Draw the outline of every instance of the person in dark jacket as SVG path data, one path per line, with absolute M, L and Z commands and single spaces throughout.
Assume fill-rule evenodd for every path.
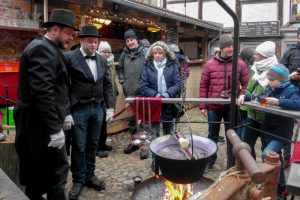
M 67 179 L 69 167 L 65 145 L 65 136 L 63 132 L 63 128 L 70 129 L 73 122 L 70 112 L 69 107 L 70 106 L 68 89 L 70 82 L 67 64 L 61 50 L 67 48 L 72 40 L 75 32 L 75 16 L 73 12 L 63 9 L 53 9 L 49 21 L 44 24 L 46 28 L 46 34 L 35 39 L 28 44 L 24 50 L 20 61 L 20 65 L 18 89 L 18 98 L 14 112 L 14 118 L 16 126 L 16 134 L 15 145 L 19 157 L 20 183 L 25 186 L 25 194 L 32 200 L 43 200 L 42 194 L 47 193 L 47 200 L 65 200 L 65 186 Z
M 143 96 L 148 97 L 155 97 L 170 98 L 179 97 L 181 84 L 179 72 L 178 67 L 178 63 L 174 54 L 167 45 L 163 41 L 158 41 L 151 45 L 147 53 L 147 61 L 145 62 L 145 66 L 143 70 L 140 82 L 141 86 L 141 92 Z M 170 122 L 163 122 L 163 135 L 171 134 L 173 130 L 173 124 L 169 121 L 173 121 L 177 116 L 175 109 L 172 104 L 163 104 L 161 112 L 161 120 Z M 160 130 L 160 122 L 152 122 L 151 126 L 151 130 L 152 140 L 159 136 Z M 154 171 L 155 165 L 155 159 L 153 159 L 151 166 L 152 171 Z
M 95 169 L 95 162 L 100 133 L 103 124 L 105 108 L 104 110 L 103 105 L 104 103 L 106 107 L 106 121 L 111 122 L 114 112 L 115 102 L 112 93 L 112 84 L 111 77 L 109 73 L 106 59 L 98 54 L 96 52 L 98 45 L 98 39 L 99 37 L 97 27 L 89 25 L 90 26 L 83 26 L 81 31 L 78 36 L 80 39 L 80 43 L 81 47 L 65 53 L 66 58 L 70 65 L 70 74 L 72 81 L 70 88 L 71 111 L 74 121 L 74 125 L 72 133 L 71 169 L 73 181 L 73 185 L 69 193 L 69 198 L 73 200 L 78 198 L 84 186 L 92 188 L 96 190 L 101 190 L 105 189 L 105 183 L 97 178 L 94 173 Z
M 267 77 L 269 81 L 270 90 L 266 92 L 267 97 L 266 100 L 269 105 L 275 105 L 279 106 L 284 109 L 295 109 L 295 106 L 291 103 L 294 101 L 300 101 L 299 91 L 297 87 L 292 84 L 288 79 L 289 73 L 288 69 L 284 65 L 280 64 L 271 67 L 267 73 Z M 281 161 L 283 165 L 283 160 L 281 155 L 281 151 L 289 142 L 287 141 L 291 140 L 293 131 L 294 123 L 294 119 L 270 113 L 265 113 L 265 119 L 263 123 L 262 130 L 274 134 L 272 135 L 265 134 L 264 136 L 266 145 L 263 151 L 262 156 L 264 160 L 267 154 L 272 151 L 279 153 Z M 277 193 L 279 195 L 285 190 L 286 182 L 285 183 L 284 168 L 282 164 L 279 181 Z M 251 95 L 246 95 L 246 99 L 249 100 L 251 99 Z M 258 98 L 261 96 L 259 94 Z
M 289 78 L 291 82 L 292 83 L 300 89 L 300 41 L 300 28 L 298 28 L 297 35 L 298 43 L 290 46 L 284 53 L 281 58 L 280 61 L 280 63 L 284 65 L 289 69 L 289 74 L 290 72 Z M 284 154 L 285 168 L 288 168 L 289 166 L 291 155 L 291 144 L 287 144 L 287 145 L 284 149 Z M 296 7 L 299 4 L 295 4 Z
M 180 79 L 179 74 L 178 67 L 174 53 L 170 49 L 164 42 L 158 41 L 151 45 L 147 54 L 147 61 L 145 62 L 145 66 L 143 70 L 140 83 L 141 85 L 141 92 L 143 96 L 148 97 L 153 97 L 172 98 L 180 96 Z M 176 116 L 174 109 L 172 104 L 163 104 L 161 114 L 161 120 L 166 121 L 172 121 Z M 152 124 L 152 137 L 155 138 L 159 136 L 159 130 L 160 126 L 158 121 Z M 163 122 L 163 133 L 166 135 L 172 132 L 173 123 Z
M 117 70 L 119 81 L 122 86 L 125 97 L 133 97 L 141 95 L 140 88 L 140 79 L 141 75 L 144 65 L 145 60 L 146 60 L 145 56 L 147 49 L 142 44 L 138 43 L 138 39 L 136 34 L 131 28 L 125 32 L 124 37 L 126 44 L 123 50 L 119 60 L 119 66 Z M 131 135 L 135 134 L 137 130 L 136 116 L 134 115 L 128 118 L 128 123 Z M 137 150 L 138 150 L 138 146 L 136 146 L 129 144 L 124 150 L 124 154 L 129 154 Z M 141 148 L 140 157 L 142 159 L 146 159 L 148 154 Z M 129 108 L 132 109 L 132 107 Z
M 233 46 L 233 42 L 232 38 L 228 35 L 222 35 L 219 41 L 219 45 L 220 51 L 205 63 L 201 77 L 200 84 L 200 89 L 199 93 L 201 98 L 226 98 L 230 97 L 231 90 L 230 85 L 232 74 L 232 64 Z M 229 105 L 217 104 L 200 104 L 200 113 L 207 117 L 209 122 L 221 122 L 223 118 L 223 120 L 229 122 L 229 113 L 230 109 Z M 246 66 L 244 62 L 239 59 L 238 62 L 238 67 L 236 77 L 237 96 L 244 94 L 250 77 Z M 212 140 L 216 143 L 218 139 L 220 128 L 220 124 L 214 123 L 209 123 L 209 131 L 208 138 Z M 227 140 L 227 169 L 234 165 L 234 157 L 233 157 L 229 142 Z M 208 160 L 207 169 L 211 169 L 213 166 L 217 158 L 217 153 Z M 225 133 L 228 129 L 229 124 L 225 123 Z

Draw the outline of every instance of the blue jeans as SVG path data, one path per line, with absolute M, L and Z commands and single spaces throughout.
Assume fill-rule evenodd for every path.
M 286 184 L 284 172 L 283 161 L 281 153 L 281 151 L 286 145 L 287 144 L 276 140 L 268 139 L 270 138 L 266 137 L 266 146 L 263 151 L 262 156 L 263 159 L 265 160 L 267 154 L 272 151 L 278 153 L 280 156 L 281 165 L 280 176 L 279 181 L 278 188 L 285 188 Z
M 251 148 L 251 154 L 256 161 L 255 145 L 258 137 L 262 138 L 261 139 L 262 146 L 262 150 L 263 150 L 265 145 L 265 141 L 264 134 L 260 132 L 250 128 L 249 127 L 253 127 L 254 128 L 260 130 L 262 129 L 262 123 L 254 120 L 248 117 L 244 120 L 244 124 L 248 125 L 246 126 L 245 126 L 243 136 L 243 141 L 247 143 Z
M 208 110 L 208 114 L 209 130 L 208 138 L 212 140 L 217 144 L 220 130 L 220 123 L 209 123 L 212 122 L 221 122 L 223 118 L 224 123 L 225 122 L 229 122 L 229 110 L 227 111 L 214 111 Z M 217 152 L 212 156 L 210 157 L 208 162 L 212 163 L 213 165 L 216 161 L 217 157 Z M 229 124 L 227 123 L 225 123 L 225 133 L 229 128 Z
M 84 104 L 76 105 L 72 110 L 72 114 L 74 122 L 72 137 L 71 169 L 73 179 L 73 183 L 84 184 L 86 180 L 88 180 L 94 176 L 96 154 L 100 135 L 100 131 L 103 123 L 104 112 L 102 106 L 98 103 L 88 103 Z

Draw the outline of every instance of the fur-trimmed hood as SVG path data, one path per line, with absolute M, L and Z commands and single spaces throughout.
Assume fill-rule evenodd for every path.
M 164 50 L 166 58 L 168 59 L 175 60 L 175 55 L 168 46 L 167 44 L 161 41 L 156 41 L 158 42 L 153 43 L 149 48 L 146 55 L 146 59 L 149 60 L 153 59 L 153 53 L 152 51 L 154 47 L 159 46 Z

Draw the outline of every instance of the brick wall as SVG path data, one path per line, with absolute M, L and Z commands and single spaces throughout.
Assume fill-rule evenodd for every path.
M 31 0 L 0 0 L 0 14 L 1 18 L 8 19 L 24 19 L 30 15 L 31 15 Z

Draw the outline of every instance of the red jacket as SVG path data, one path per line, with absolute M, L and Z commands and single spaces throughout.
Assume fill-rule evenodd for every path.
M 228 79 L 230 79 L 230 83 L 231 85 L 232 70 L 232 58 L 225 60 L 220 57 L 218 53 L 215 56 L 207 61 L 204 66 L 200 82 L 200 89 L 199 93 L 201 98 L 222 98 L 220 93 L 224 90 L 231 90 L 231 86 L 228 87 Z M 246 65 L 243 61 L 239 59 L 238 62 L 237 77 L 236 75 L 237 80 L 236 85 L 237 83 L 237 95 L 244 94 L 250 77 Z M 199 107 L 201 109 L 206 109 L 214 111 L 221 111 L 229 109 L 229 105 L 219 104 L 200 104 Z M 227 72 L 225 76 L 225 71 Z

